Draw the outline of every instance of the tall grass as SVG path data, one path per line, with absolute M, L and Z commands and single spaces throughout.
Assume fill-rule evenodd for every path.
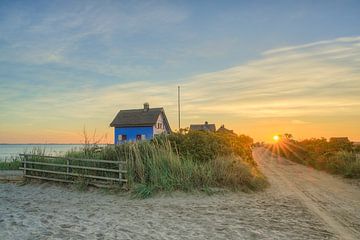
M 12 158 L 6 159 L 5 159 L 2 161 L 0 161 L 0 170 L 19 170 L 19 169 L 21 166 L 21 162 L 19 158 L 15 157 Z
M 325 170 L 335 174 L 340 174 L 346 176 L 344 177 L 353 178 L 360 178 L 360 159 L 356 159 L 356 155 L 354 153 L 346 151 L 339 151 L 329 156 L 325 165 Z
M 100 147 L 96 144 L 85 144 L 83 149 L 68 151 L 64 157 L 111 160 L 116 161 L 126 161 L 127 178 L 126 188 L 133 192 L 136 197 L 145 198 L 160 192 L 207 190 L 214 188 L 224 188 L 235 191 L 254 191 L 262 189 L 268 185 L 265 178 L 257 169 L 256 165 L 251 156 L 251 148 L 252 139 L 245 136 L 228 136 L 200 132 L 184 135 L 161 136 L 150 141 L 141 141 Z M 116 164 L 75 161 L 71 160 L 71 165 L 87 166 L 103 168 L 119 168 Z M 73 173 L 102 176 L 117 178 L 117 173 L 110 173 L 94 170 L 71 169 Z M 36 165 L 36 168 L 58 171 L 64 171 L 64 167 Z M 41 156 L 35 157 L 31 161 L 50 161 L 41 157 L 45 153 L 38 150 L 32 152 Z M 69 179 L 81 182 L 81 186 L 90 181 L 85 178 L 67 177 Z M 32 174 L 49 177 L 54 177 L 53 173 L 41 173 L 32 171 Z M 66 159 L 57 159 L 56 163 L 66 164 Z
M 144 141 L 107 146 L 98 151 L 92 153 L 88 152 L 70 152 L 67 156 L 78 157 L 87 157 L 112 160 L 122 160 L 127 162 L 127 187 L 132 190 L 135 196 L 143 198 L 148 197 L 157 192 L 163 191 L 168 192 L 179 190 L 185 192 L 189 191 L 207 189 L 213 187 L 221 187 L 233 190 L 253 191 L 261 189 L 267 186 L 267 182 L 263 175 L 258 171 L 254 165 L 250 164 L 234 154 L 230 154 L 211 158 L 206 161 L 200 161 L 189 154 L 182 157 L 167 138 L 150 141 Z

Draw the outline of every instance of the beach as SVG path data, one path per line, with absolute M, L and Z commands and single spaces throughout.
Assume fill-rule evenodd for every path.
M 0 183 L 0 239 L 150 239 L 360 239 L 360 201 L 360 190 L 356 185 L 351 185 L 339 178 L 284 160 L 272 159 L 268 156 L 263 156 L 261 151 L 255 151 L 254 156 L 271 183 L 269 188 L 260 193 L 224 192 L 208 196 L 205 192 L 161 194 L 146 200 L 134 199 L 127 193 L 112 194 L 104 190 L 94 189 L 81 193 L 72 186 L 67 186 L 50 183 L 19 185 L 8 183 Z M 295 179 L 299 174 L 303 177 Z
M 270 239 L 302 239 L 306 238 L 317 239 L 336 239 L 334 235 L 296 199 L 291 197 L 276 197 L 270 191 L 258 194 L 249 194 L 243 193 L 208 196 L 204 194 L 192 194 L 176 193 L 171 196 L 158 196 L 154 198 L 143 200 L 130 199 L 129 196 L 121 196 L 102 193 L 98 191 L 88 192 L 80 192 L 51 184 L 17 186 L 12 184 L 0 184 L 0 239 L 124 239 Z

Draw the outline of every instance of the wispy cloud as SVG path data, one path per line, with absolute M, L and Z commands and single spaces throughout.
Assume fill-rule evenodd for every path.
M 327 40 L 310 43 L 296 46 L 291 46 L 274 49 L 269 50 L 264 52 L 265 55 L 270 54 L 286 53 L 290 51 L 302 50 L 307 49 L 314 47 L 328 46 L 334 44 L 336 45 L 340 43 L 344 44 L 349 43 L 355 43 L 355 45 L 359 43 L 360 37 L 358 36 L 354 36 L 356 37 L 344 37 L 331 40 Z
M 320 43 L 285 48 L 280 50 L 268 51 L 264 54 L 262 59 L 252 61 L 247 64 L 216 72 L 196 76 L 184 84 L 184 91 L 188 91 L 184 99 L 190 104 L 189 111 L 196 105 L 196 112 L 211 113 L 216 114 L 220 113 L 234 116 L 261 117 L 286 117 L 308 115 L 323 115 L 360 113 L 360 68 L 359 57 L 360 59 L 359 37 L 343 38 L 330 41 L 324 41 Z
M 83 125 L 99 126 L 104 132 L 115 113 L 120 109 L 140 107 L 144 101 L 149 101 L 152 106 L 164 106 L 172 123 L 176 122 L 176 85 L 180 84 L 182 88 L 182 103 L 183 125 L 208 119 L 219 123 L 236 122 L 240 123 L 246 119 L 261 119 L 288 118 L 292 125 L 310 125 L 309 121 L 299 120 L 305 117 L 341 116 L 345 118 L 350 115 L 360 117 L 360 37 L 355 37 L 324 41 L 320 43 L 289 47 L 265 52 L 259 59 L 251 61 L 245 64 L 220 71 L 202 74 L 183 79 L 179 82 L 149 81 L 142 80 L 101 86 L 85 85 L 71 88 L 71 82 L 65 81 L 60 81 L 54 86 L 35 86 L 31 83 L 24 83 L 20 85 L 9 85 L 3 82 L 0 91 L 0 97 L 3 103 L 0 107 L 1 112 L 5 113 L 0 119 L 2 125 L 10 129 L 20 125 L 24 122 L 38 123 L 38 127 L 45 128 L 49 132 L 57 124 L 70 126 L 66 129 L 81 129 Z M 99 66 L 98 72 L 111 72 L 111 66 Z M 59 76 L 48 75 L 46 80 L 56 82 Z M 25 92 L 29 94 L 28 98 L 21 95 Z M 113 69 L 120 74 L 124 70 Z M 81 76 L 76 76 L 81 80 Z
M 203 74 L 184 79 L 179 83 L 182 87 L 183 114 L 191 120 L 191 116 L 210 116 L 220 118 L 224 121 L 229 118 L 250 118 L 314 116 L 322 116 L 338 114 L 345 115 L 360 114 L 360 62 L 356 60 L 360 59 L 359 36 L 345 40 L 340 39 L 313 44 L 266 52 L 261 59 L 255 60 L 246 64 L 221 71 Z M 176 83 L 135 81 L 130 83 L 121 83 L 103 87 L 76 89 L 70 89 L 66 92 L 53 92 L 50 87 L 48 92 L 24 102 L 19 100 L 18 104 L 34 110 L 43 108 L 51 112 L 52 108 L 56 109 L 54 115 L 63 116 L 68 115 L 74 117 L 103 118 L 98 116 L 106 116 L 106 118 L 119 108 L 123 108 L 141 106 L 142 102 L 149 101 L 154 105 L 165 105 L 172 116 L 176 115 Z M 18 91 L 15 87 L 12 91 L 8 89 L 1 92 L 2 98 L 6 96 L 10 97 Z M 108 67 L 98 71 L 107 71 Z M 14 109 L 21 109 L 19 105 Z
M 295 119 L 290 122 L 293 124 L 300 125 L 309 124 L 311 123 L 306 121 Z
M 37 9 L 29 7 L 25 10 L 11 9 L 2 12 L 4 21 L 0 21 L 0 40 L 8 45 L 2 48 L 0 43 L 0 61 L 25 64 L 40 65 L 55 63 L 64 66 L 96 71 L 100 73 L 111 72 L 119 76 L 112 68 L 119 67 L 119 55 L 125 59 L 137 54 L 145 58 L 146 53 L 142 53 L 140 49 L 129 46 L 129 41 L 134 37 L 142 39 L 140 36 L 160 34 L 169 29 L 175 24 L 179 24 L 187 18 L 187 12 L 180 8 L 176 8 L 170 4 L 151 2 L 139 2 L 132 4 L 125 2 L 103 2 L 91 1 L 86 4 L 79 2 L 72 2 L 71 4 L 59 6 L 55 3 L 45 4 L 49 7 L 43 13 L 39 13 Z M 124 61 L 120 63 L 126 68 L 130 69 L 133 65 Z M 96 67 L 102 62 L 103 68 Z M 136 66 L 133 71 L 138 70 Z

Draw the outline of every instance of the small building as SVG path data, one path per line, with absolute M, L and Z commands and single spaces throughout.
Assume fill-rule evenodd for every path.
M 221 126 L 217 131 L 218 133 L 231 134 L 235 134 L 234 131 L 226 128 L 224 127 L 226 126 L 222 125 Z
M 216 127 L 215 124 L 209 124 L 206 120 L 204 124 L 191 124 L 190 127 L 189 131 L 201 131 L 214 132 L 216 131 Z
M 114 143 L 117 144 L 122 142 L 152 139 L 155 135 L 165 133 L 170 133 L 171 129 L 163 108 L 150 108 L 148 103 L 144 103 L 144 108 L 140 109 L 120 110 L 119 112 L 111 123 L 109 127 L 114 127 Z

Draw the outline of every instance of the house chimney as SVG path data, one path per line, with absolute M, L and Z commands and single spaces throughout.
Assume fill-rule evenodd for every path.
M 145 102 L 147 103 L 144 103 L 144 110 L 145 112 L 149 111 L 149 103 Z

